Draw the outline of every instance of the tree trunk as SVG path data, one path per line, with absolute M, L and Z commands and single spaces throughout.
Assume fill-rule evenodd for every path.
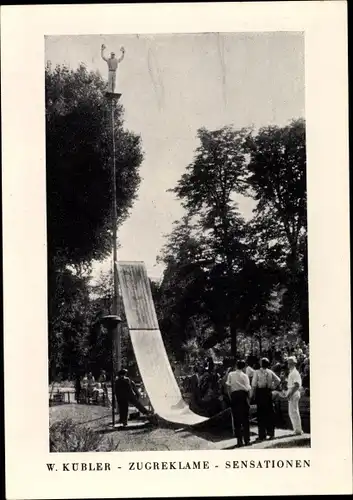
M 262 356 L 262 337 L 263 336 L 259 335 L 259 352 L 261 358 Z
M 300 332 L 302 340 L 304 340 L 307 344 L 309 341 L 309 314 L 307 301 L 304 306 L 303 303 L 301 308 L 300 315 Z M 301 299 L 304 300 L 306 299 Z
M 232 357 L 236 358 L 237 356 L 237 329 L 235 325 L 234 324 L 230 326 L 231 340 L 231 353 Z

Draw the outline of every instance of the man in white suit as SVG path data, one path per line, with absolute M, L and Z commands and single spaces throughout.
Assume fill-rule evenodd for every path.
M 300 414 L 299 409 L 299 402 L 301 395 L 300 391 L 302 386 L 302 382 L 300 374 L 296 367 L 297 361 L 294 356 L 289 356 L 287 360 L 289 370 L 288 381 L 288 391 L 287 395 L 288 403 L 288 411 L 289 415 L 295 434 L 299 435 L 303 434 Z

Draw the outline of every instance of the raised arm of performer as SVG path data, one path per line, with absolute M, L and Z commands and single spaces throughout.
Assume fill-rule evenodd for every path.
M 123 60 L 125 55 L 125 51 L 124 47 L 121 47 L 120 50 L 122 54 L 120 57 L 119 59 L 118 57 L 118 63 L 119 63 Z
M 103 44 L 102 43 L 101 50 L 101 56 L 104 61 L 108 62 L 108 59 L 104 56 L 104 52 L 106 48 L 107 47 Z

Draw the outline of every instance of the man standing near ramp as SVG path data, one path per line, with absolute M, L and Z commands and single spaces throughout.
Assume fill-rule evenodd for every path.
M 250 406 L 249 399 L 251 388 L 249 379 L 245 372 L 246 365 L 244 360 L 239 360 L 237 363 L 236 370 L 229 372 L 226 384 L 229 389 L 234 426 L 235 433 L 237 438 L 237 447 L 250 444 L 249 410 Z
M 299 402 L 301 395 L 300 391 L 302 386 L 302 382 L 301 377 L 296 367 L 297 361 L 296 357 L 290 356 L 287 360 L 289 370 L 288 383 L 288 392 L 287 396 L 288 402 L 288 411 L 289 415 L 295 434 L 299 435 L 303 434 L 300 414 L 299 409 Z
M 269 367 L 271 362 L 266 358 L 261 358 L 261 368 L 255 372 L 252 382 L 252 390 L 255 395 L 255 399 L 257 407 L 257 416 L 259 433 L 258 438 L 259 441 L 266 440 L 267 436 L 271 439 L 273 439 L 275 435 L 275 417 L 272 394 L 272 389 L 280 384 L 280 379 Z
M 119 412 L 119 421 L 125 428 L 127 425 L 128 417 L 128 413 L 129 403 L 136 407 L 141 413 L 147 416 L 151 416 L 154 414 L 148 410 L 140 403 L 139 399 L 139 395 L 136 386 L 132 380 L 128 377 L 128 373 L 126 369 L 123 369 L 119 371 L 117 380 L 115 382 L 115 393 L 117 401 Z

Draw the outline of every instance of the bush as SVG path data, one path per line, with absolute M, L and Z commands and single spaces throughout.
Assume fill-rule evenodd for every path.
M 88 427 L 79 424 L 75 424 L 72 419 L 67 418 L 52 424 L 49 429 L 50 439 L 50 452 L 80 452 L 97 451 L 102 442 L 104 437 Z

